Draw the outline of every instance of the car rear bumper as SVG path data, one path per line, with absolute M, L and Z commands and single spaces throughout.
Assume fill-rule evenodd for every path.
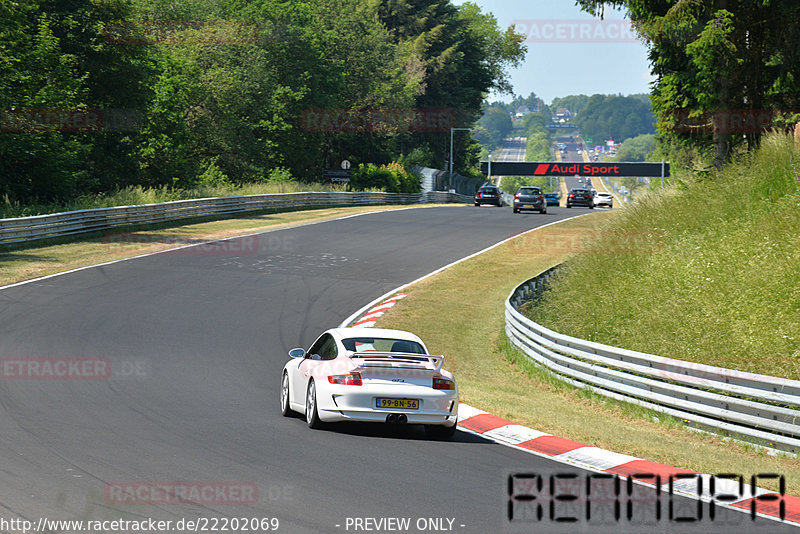
M 514 202 L 514 210 L 541 210 L 546 206 L 542 203 L 526 203 L 522 202 L 518 203 Z
M 335 387 L 318 397 L 318 411 L 320 419 L 327 422 L 348 421 L 375 422 L 385 422 L 388 414 L 404 414 L 407 418 L 407 422 L 413 424 L 443 424 L 450 427 L 457 420 L 458 406 L 458 390 L 435 390 L 425 386 L 391 387 L 363 385 L 365 386 L 343 386 Z M 415 399 L 419 401 L 419 409 L 379 408 L 376 402 L 377 398 Z
M 360 422 L 385 423 L 389 414 L 405 414 L 407 424 L 422 424 L 439 425 L 451 427 L 457 423 L 457 408 L 456 413 L 438 414 L 426 414 L 397 410 L 384 413 L 357 411 L 336 411 L 318 410 L 319 419 L 325 422 L 343 422 L 347 421 Z

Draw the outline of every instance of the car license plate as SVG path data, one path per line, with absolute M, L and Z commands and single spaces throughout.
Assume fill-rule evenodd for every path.
M 407 399 L 385 398 L 376 398 L 376 407 L 380 408 L 403 409 L 415 410 L 419 409 L 419 400 L 415 399 Z
M 522 206 L 523 208 L 527 208 L 534 207 L 530 204 L 523 204 Z

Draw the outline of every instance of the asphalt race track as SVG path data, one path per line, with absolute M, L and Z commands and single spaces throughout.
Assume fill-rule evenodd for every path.
M 587 473 L 459 431 L 452 442 L 428 440 L 417 427 L 394 433 L 381 426 L 342 425 L 321 431 L 309 430 L 302 419 L 282 418 L 279 411 L 279 374 L 289 348 L 309 345 L 322 330 L 333 327 L 366 303 L 395 287 L 531 227 L 582 214 L 585 210 L 549 209 L 547 214 L 512 215 L 511 208 L 486 207 L 417 208 L 364 215 L 124 261 L 0 290 L 0 353 L 5 371 L 0 384 L 0 518 L 169 520 L 228 518 L 278 518 L 278 532 L 467 532 L 648 532 L 778 532 L 789 528 L 768 520 L 751 521 L 746 514 L 718 509 L 715 521 L 700 524 L 668 522 L 666 504 L 661 520 L 645 526 L 627 522 L 605 525 L 559 523 L 546 519 L 511 525 L 506 522 L 509 473 Z M 72 358 L 88 359 L 95 364 L 72 378 L 42 379 L 44 366 Z M 410 518 L 410 529 L 357 529 L 353 518 Z M 200 503 L 186 504 L 163 488 L 203 491 Z M 41 364 L 36 380 L 20 365 Z M 683 498 L 675 502 L 693 509 L 698 502 Z

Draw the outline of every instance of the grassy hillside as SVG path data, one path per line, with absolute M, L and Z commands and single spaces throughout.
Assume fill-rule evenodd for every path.
M 769 135 L 758 150 L 727 166 L 722 173 L 667 189 L 661 194 L 641 195 L 634 207 L 616 212 L 598 232 L 581 238 L 581 253 L 572 258 L 540 304 L 525 311 L 531 318 L 563 333 L 608 344 L 665 356 L 759 373 L 800 379 L 800 152 L 790 136 Z

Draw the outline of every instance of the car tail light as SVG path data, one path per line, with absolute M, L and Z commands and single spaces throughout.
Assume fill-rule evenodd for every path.
M 352 373 L 350 374 L 338 375 L 334 375 L 328 376 L 328 381 L 332 384 L 344 385 L 361 386 L 362 384 L 362 379 L 360 373 Z
M 517 200 L 519 200 L 519 195 L 515 195 L 514 199 Z
M 569 194 L 568 197 L 570 198 L 574 198 L 575 195 L 573 194 Z
M 448 390 L 455 390 L 455 385 L 454 381 L 447 379 L 439 377 L 433 377 L 433 389 Z
M 539 196 L 538 200 L 541 201 L 545 200 L 544 199 L 544 197 L 543 196 Z

